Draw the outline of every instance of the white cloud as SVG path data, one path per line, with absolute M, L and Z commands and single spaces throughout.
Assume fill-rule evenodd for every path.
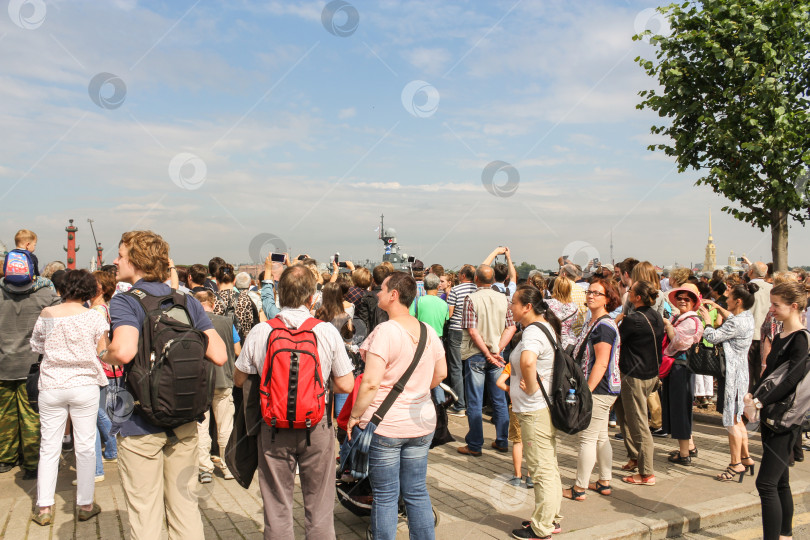
M 338 118 L 341 119 L 347 119 L 352 118 L 356 115 L 357 111 L 354 107 L 350 107 L 350 108 L 341 109 L 338 113 Z
M 414 49 L 403 52 L 404 58 L 413 66 L 418 70 L 426 74 L 435 76 L 442 74 L 447 67 L 452 58 L 450 52 L 443 48 L 429 48 L 419 47 Z

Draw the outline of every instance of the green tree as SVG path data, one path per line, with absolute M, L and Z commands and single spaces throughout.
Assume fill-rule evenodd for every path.
M 649 108 L 672 121 L 668 125 L 652 126 L 651 133 L 668 135 L 673 142 L 648 146 L 676 158 L 679 173 L 691 168 L 701 172 L 696 185 L 706 184 L 732 202 L 722 210 L 762 230 L 771 227 L 773 263 L 776 270 L 787 270 L 788 229 L 789 217 L 804 225 L 810 214 L 805 196 L 810 160 L 810 102 L 807 97 L 810 86 L 810 0 L 705 0 L 671 5 L 658 9 L 668 20 L 672 34 L 653 36 L 649 30 L 633 37 L 636 41 L 648 36 L 657 48 L 655 60 L 635 59 L 660 85 L 661 89 L 641 91 L 639 109 Z
M 526 279 L 528 275 L 531 270 L 535 270 L 537 267 L 534 265 L 523 261 L 520 265 L 516 266 L 516 272 L 519 278 Z

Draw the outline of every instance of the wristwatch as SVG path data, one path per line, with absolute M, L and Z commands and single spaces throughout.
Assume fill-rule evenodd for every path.
M 757 399 L 759 398 L 754 398 L 753 401 L 753 403 L 756 408 L 757 409 L 761 409 L 763 408 L 763 404 Z

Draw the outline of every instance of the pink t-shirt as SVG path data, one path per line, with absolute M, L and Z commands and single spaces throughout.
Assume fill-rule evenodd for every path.
M 404 389 L 387 413 L 375 432 L 382 436 L 393 438 L 412 438 L 424 436 L 435 431 L 436 419 L 435 409 L 430 394 L 430 386 L 436 365 L 440 362 L 445 363 L 445 356 L 442 344 L 435 331 L 427 325 L 428 338 L 424 353 Z M 380 387 L 371 403 L 361 418 L 359 426 L 364 429 L 371 417 L 412 362 L 418 342 L 418 336 L 412 336 L 396 321 L 387 321 L 378 325 L 360 347 L 363 358 L 368 351 L 382 358 L 385 362 L 385 369 Z

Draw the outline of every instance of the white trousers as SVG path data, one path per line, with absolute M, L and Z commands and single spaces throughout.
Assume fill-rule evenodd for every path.
M 714 392 L 713 385 L 713 377 L 705 375 L 694 375 L 694 393 L 695 397 L 712 397 Z
M 87 505 L 93 503 L 94 495 L 96 458 L 95 454 L 96 422 L 98 413 L 100 388 L 97 384 L 64 389 L 45 389 L 40 391 L 39 398 L 41 433 L 40 455 L 37 486 L 39 507 L 53 506 L 63 436 L 68 416 L 72 421 L 77 474 L 77 505 Z
M 232 388 L 216 389 L 212 400 L 212 408 L 216 422 L 217 432 L 217 439 L 222 468 L 226 468 L 225 461 L 225 450 L 233 428 L 233 422 L 235 411 L 232 393 Z M 213 468 L 210 453 L 212 443 L 209 431 L 209 419 L 210 411 L 206 411 L 204 421 L 198 423 L 198 457 L 199 471 L 213 473 Z

